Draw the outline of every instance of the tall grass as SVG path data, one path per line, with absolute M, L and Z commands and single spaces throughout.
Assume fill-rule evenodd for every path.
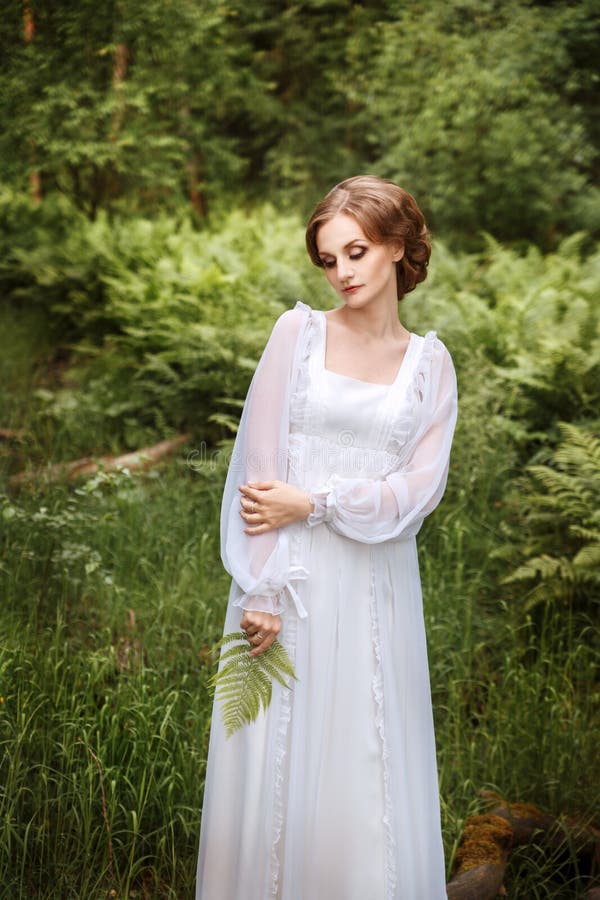
M 4 544 L 2 586 L 5 613 L 0 630 L 0 783 L 3 835 L 0 845 L 0 883 L 6 897 L 104 897 L 111 888 L 120 896 L 135 896 L 134 889 L 150 891 L 149 896 L 190 897 L 198 832 L 209 718 L 208 678 L 212 662 L 210 648 L 219 636 L 227 584 L 218 564 L 216 521 L 218 480 L 201 479 L 180 463 L 146 481 L 123 474 L 98 479 L 95 487 L 46 489 L 43 500 L 36 494 L 3 501 L 6 529 Z
M 11 498 L 10 536 L 6 535 L 2 584 L 5 606 L 0 637 L 0 806 L 1 812 L 0 895 L 7 897 L 106 897 L 111 889 L 120 897 L 192 897 L 209 721 L 207 681 L 211 671 L 210 647 L 219 637 L 227 585 L 218 563 L 216 520 L 218 475 L 213 483 L 175 462 L 151 480 L 118 475 L 94 490 L 59 487 L 43 492 L 47 513 L 38 522 L 40 495 Z M 423 536 L 421 552 L 447 855 L 450 863 L 466 816 L 484 807 L 482 789 L 591 820 L 599 798 L 592 793 L 597 749 L 594 728 L 596 703 L 592 648 L 582 641 L 557 651 L 556 631 L 566 632 L 566 622 L 550 617 L 541 634 L 526 620 L 519 628 L 500 597 L 495 610 L 479 601 L 493 590 L 485 566 L 476 566 L 475 555 L 494 539 L 473 531 L 467 515 L 442 506 Z M 512 897 L 530 897 L 545 882 L 545 897 L 572 897 L 579 881 L 572 861 L 536 853 L 517 856 Z M 64 509 L 75 522 L 83 558 L 72 551 L 72 531 L 62 533 Z M 59 548 L 71 547 L 67 561 Z M 85 578 L 86 559 L 94 570 Z M 6 568 L 21 555 L 20 566 Z

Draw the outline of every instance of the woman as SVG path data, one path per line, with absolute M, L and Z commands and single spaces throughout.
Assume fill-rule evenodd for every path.
M 426 277 L 430 248 L 423 216 L 412 197 L 391 182 L 367 176 L 348 179 L 335 187 L 315 209 L 307 229 L 307 250 L 343 303 L 327 314 L 300 304 L 279 318 L 254 376 L 243 413 L 225 489 L 222 516 L 222 556 L 233 580 L 225 630 L 245 629 L 254 656 L 265 651 L 278 636 L 293 659 L 298 680 L 288 690 L 275 683 L 271 707 L 257 721 L 226 740 L 217 708 L 212 723 L 198 869 L 197 899 L 214 900 L 441 900 L 446 897 L 431 703 L 415 534 L 443 495 L 456 413 L 456 383 L 450 355 L 432 331 L 424 337 L 409 333 L 398 319 L 397 302 Z

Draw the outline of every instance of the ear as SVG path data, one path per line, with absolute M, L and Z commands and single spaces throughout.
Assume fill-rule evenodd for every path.
M 398 242 L 393 245 L 393 258 L 392 256 L 394 262 L 398 262 L 404 257 L 405 249 L 403 242 Z

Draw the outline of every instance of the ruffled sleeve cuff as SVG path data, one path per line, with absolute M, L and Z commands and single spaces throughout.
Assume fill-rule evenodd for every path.
M 307 612 L 302 602 L 299 592 L 292 582 L 305 580 L 308 576 L 308 570 L 302 566 L 294 565 L 289 569 L 289 581 L 283 588 L 270 592 L 266 584 L 261 593 L 259 586 L 257 593 L 244 592 L 238 585 L 238 595 L 232 602 L 233 606 L 246 610 L 257 612 L 264 612 L 274 615 L 282 615 L 290 605 L 295 609 L 298 617 L 302 619 L 307 617 Z
M 333 519 L 335 512 L 335 494 L 332 486 L 329 485 L 318 489 L 311 493 L 309 499 L 314 508 L 306 520 L 307 527 L 313 527 L 322 523 L 328 523 Z
M 282 590 L 272 595 L 256 594 L 251 595 L 243 592 L 234 602 L 233 605 L 242 609 L 257 612 L 264 612 L 273 615 L 280 615 L 286 610 L 286 603 L 285 590 Z

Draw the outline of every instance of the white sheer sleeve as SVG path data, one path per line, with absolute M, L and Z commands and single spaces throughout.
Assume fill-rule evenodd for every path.
M 420 425 L 414 449 L 407 463 L 384 479 L 342 478 L 334 475 L 324 486 L 311 492 L 314 510 L 306 522 L 310 526 L 325 522 L 333 530 L 347 537 L 366 543 L 375 543 L 408 537 L 417 533 L 425 516 L 435 508 L 441 499 L 446 485 L 450 451 L 457 413 L 457 399 L 456 378 L 450 355 L 441 341 L 436 340 L 428 379 L 420 389 L 419 400 L 421 407 L 419 414 Z
M 290 395 L 293 390 L 299 348 L 308 320 L 308 307 L 298 303 L 295 309 L 286 312 L 278 319 L 252 379 L 241 418 L 225 485 L 221 511 L 221 555 L 224 566 L 233 578 L 237 588 L 233 593 L 233 604 L 242 608 L 278 614 L 285 609 L 287 598 L 295 602 L 299 616 L 305 617 L 306 613 L 291 582 L 307 575 L 305 571 L 291 567 L 287 529 L 280 529 L 261 535 L 244 534 L 245 521 L 241 518 L 239 485 L 252 481 L 287 480 Z

